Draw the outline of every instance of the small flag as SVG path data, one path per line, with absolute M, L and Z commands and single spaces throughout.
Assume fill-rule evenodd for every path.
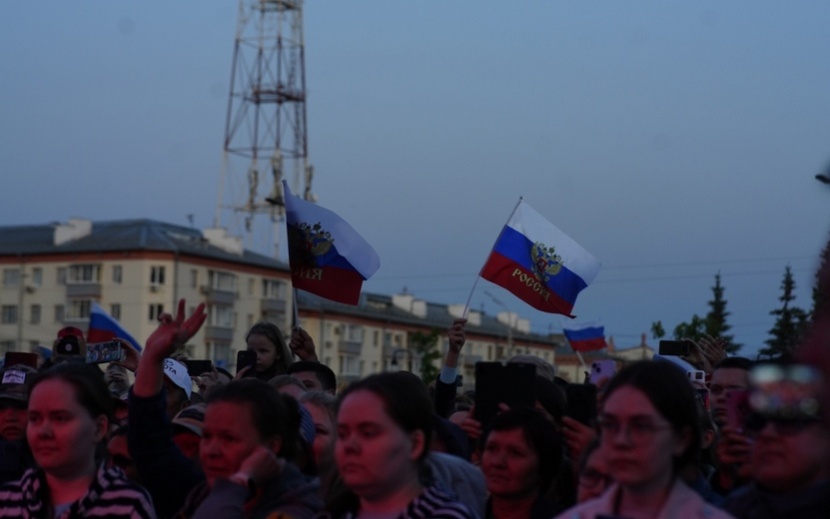
M 117 337 L 126 340 L 138 351 L 142 349 L 140 343 L 136 340 L 122 327 L 120 323 L 103 310 L 103 308 L 94 301 L 90 312 L 90 319 L 87 334 L 87 343 L 97 343 L 109 341 Z
M 564 334 L 574 351 L 582 352 L 599 350 L 607 347 L 604 335 L 604 326 L 587 326 L 577 329 L 570 330 L 568 329 L 563 329 Z
M 381 263 L 376 252 L 348 223 L 333 212 L 318 205 L 306 201 L 292 195 L 287 183 L 283 181 L 285 197 L 286 217 L 289 247 L 289 259 L 293 286 L 334 301 L 354 305 L 358 304 L 362 283 L 378 270 Z
M 593 256 L 528 205 L 521 200 L 500 234 L 487 261 L 481 271 L 481 277 L 505 288 L 530 305 L 544 312 L 564 314 L 570 317 L 577 295 L 593 281 L 599 272 L 600 264 Z

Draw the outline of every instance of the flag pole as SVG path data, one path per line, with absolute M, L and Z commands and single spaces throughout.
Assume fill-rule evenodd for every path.
M 467 317 L 468 312 L 471 300 L 479 279 L 481 278 L 481 274 L 487 262 L 486 259 L 480 270 L 473 285 L 464 308 L 462 315 L 463 319 Z M 522 201 L 524 197 L 520 196 L 518 201 L 515 206 L 513 210 L 510 214 L 507 221 L 509 222 L 512 218 Z M 494 244 L 491 248 L 491 254 L 496 243 L 498 243 L 500 237 L 504 230 L 503 227 L 501 231 Z
M 298 310 L 298 298 L 297 289 L 293 287 L 293 299 L 292 303 L 293 311 L 293 318 L 292 329 L 298 328 L 300 324 Z
M 582 356 L 580 351 L 576 350 L 574 350 L 578 358 L 583 369 L 584 370 L 590 375 L 590 371 L 583 357 Z

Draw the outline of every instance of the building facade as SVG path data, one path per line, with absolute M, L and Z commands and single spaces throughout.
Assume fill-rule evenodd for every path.
M 174 313 L 179 299 L 186 299 L 188 315 L 200 303 L 207 304 L 207 322 L 186 347 L 189 359 L 211 359 L 218 365 L 233 370 L 237 351 L 245 348 L 245 332 L 258 321 L 274 322 L 287 336 L 291 330 L 293 295 L 288 264 L 243 249 L 240 239 L 230 237 L 221 229 L 200 230 L 151 220 L 133 220 L 102 222 L 74 219 L 64 224 L 0 227 L 0 355 L 8 351 L 35 351 L 36 346 L 50 347 L 59 329 L 70 325 L 87 330 L 92 302 L 97 302 L 142 344 L 156 327 L 160 313 Z M 464 306 L 430 303 L 405 293 L 390 296 L 362 293 L 360 304 L 353 306 L 329 301 L 300 291 L 298 305 L 300 324 L 314 338 L 320 360 L 330 366 L 344 383 L 380 371 L 405 369 L 419 374 L 425 351 L 418 349 L 418 337 L 436 334 L 434 366 L 439 367 L 447 348 L 446 331 L 456 317 L 461 317 Z M 531 354 L 555 364 L 555 349 L 565 344 L 563 335 L 544 336 L 530 332 L 530 322 L 506 311 L 494 317 L 473 310 L 468 313 L 467 336 L 459 368 L 465 388 L 473 388 L 475 361 L 503 361 L 515 354 Z

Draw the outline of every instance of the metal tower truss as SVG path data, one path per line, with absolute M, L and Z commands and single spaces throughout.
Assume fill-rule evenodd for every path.
M 217 217 L 217 226 L 221 207 L 233 209 L 237 213 L 246 213 L 245 228 L 250 234 L 255 213 L 270 214 L 272 222 L 280 222 L 284 213 L 284 201 L 281 182 L 285 177 L 296 194 L 302 193 L 304 198 L 311 199 L 312 168 L 309 164 L 306 123 L 306 95 L 302 14 L 302 0 L 240 0 L 224 140 L 224 167 Z M 229 204 L 222 199 L 226 182 L 232 191 Z

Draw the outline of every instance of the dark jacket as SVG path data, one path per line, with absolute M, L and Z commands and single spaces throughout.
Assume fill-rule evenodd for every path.
M 183 454 L 173 441 L 173 429 L 166 412 L 166 388 L 160 393 L 151 397 L 138 397 L 130 390 L 128 402 L 129 410 L 128 447 L 142 482 L 150 493 L 153 499 L 158 517 L 163 518 L 173 517 L 182 507 L 189 492 L 199 484 L 205 481 L 205 476 L 198 464 Z
M 723 509 L 739 519 L 779 519 L 817 519 L 830 517 L 830 480 L 826 480 L 805 490 L 780 494 L 775 494 L 764 490 L 756 484 L 751 484 L 737 489 L 728 496 L 723 505 Z
M 279 477 L 258 489 L 251 495 L 249 489 L 239 484 L 223 479 L 217 479 L 212 489 L 205 483 L 198 486 L 190 493 L 179 516 L 185 518 L 203 519 L 264 518 L 275 512 L 297 519 L 311 518 L 322 509 L 322 502 L 319 496 L 319 481 L 304 475 L 292 463 L 286 463 Z

